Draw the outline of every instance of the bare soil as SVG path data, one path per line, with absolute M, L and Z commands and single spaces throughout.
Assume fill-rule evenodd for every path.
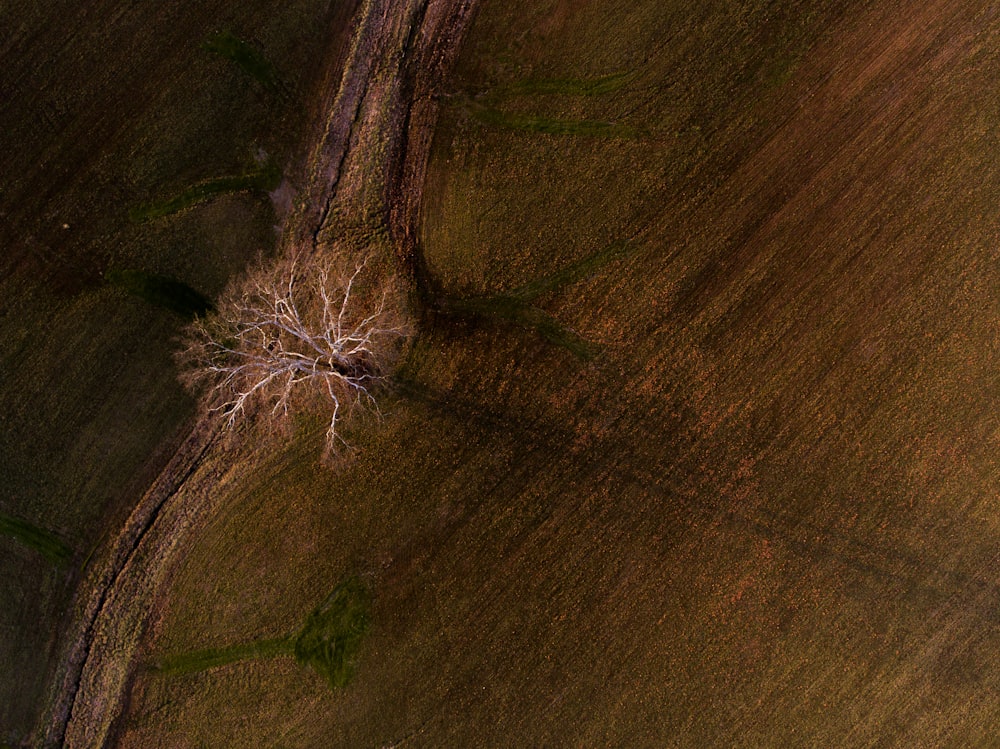
M 201 470 L 212 494 L 175 555 L 162 567 L 148 630 L 131 629 L 120 672 L 134 675 L 113 737 L 118 746 L 254 745 L 329 746 L 969 746 L 991 744 L 1000 707 L 997 478 L 1000 273 L 995 262 L 1000 174 L 994 156 L 1000 28 L 988 3 L 766 2 L 483 2 L 451 76 L 430 76 L 440 109 L 413 83 L 413 108 L 358 111 L 333 199 L 342 201 L 315 238 L 372 231 L 372 215 L 392 217 L 393 245 L 443 295 L 479 297 L 515 289 L 623 240 L 636 249 L 577 283 L 538 300 L 544 311 L 604 349 L 590 364 L 504 321 L 427 320 L 378 423 L 360 424 L 351 436 L 359 451 L 334 472 L 319 471 L 315 455 L 323 426 L 306 424 L 280 448 L 250 445 L 231 461 L 214 451 Z M 347 574 L 361 574 L 374 590 L 372 624 L 353 683 L 337 692 L 289 659 L 242 663 L 172 679 L 141 670 L 144 660 L 286 634 Z M 550 134 L 500 125 L 529 119 L 626 124 L 638 137 Z M 620 72 L 633 76 L 621 88 L 596 96 L 531 91 L 575 90 Z M 406 132 L 404 161 L 368 159 Z M 484 100 L 506 116 L 490 124 L 472 115 Z M 368 82 L 374 92 L 399 92 L 376 68 Z M 107 731 L 97 709 L 76 730 Z M 100 695 L 122 695 L 121 678 Z

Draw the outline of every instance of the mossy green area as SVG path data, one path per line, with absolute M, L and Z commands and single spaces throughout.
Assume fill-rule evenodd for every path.
M 484 0 L 444 96 L 426 183 L 421 241 L 427 272 L 443 300 L 480 300 L 475 315 L 429 315 L 376 417 L 355 419 L 342 435 L 352 448 L 332 470 L 321 465 L 324 415 L 274 439 L 211 455 L 217 509 L 178 559 L 142 650 L 147 666 L 173 653 L 207 652 L 296 633 L 336 583 L 353 573 L 372 584 L 368 623 L 350 683 L 340 690 L 290 657 L 253 659 L 170 678 L 139 668 L 117 729 L 116 746 L 461 747 L 523 746 L 742 747 L 990 746 L 1000 711 L 1000 595 L 996 575 L 1000 379 L 1000 270 L 994 252 L 1000 224 L 1000 171 L 994 153 L 1000 35 L 990 4 L 941 2 Z M 642 137 L 616 138 L 498 126 L 478 119 L 466 103 L 477 97 L 508 118 L 617 123 Z M 517 316 L 531 312 L 597 349 L 585 360 Z M 606 80 L 624 75 L 600 91 L 524 82 Z
M 81 568 L 99 540 L 113 534 L 171 453 L 193 414 L 193 403 L 177 383 L 172 353 L 184 319 L 204 312 L 229 278 L 274 248 L 276 214 L 265 191 L 302 162 L 305 130 L 315 123 L 321 63 L 352 4 L 297 0 L 280 5 L 256 2 L 126 4 L 104 0 L 84 4 L 62 0 L 42 4 L 17 0 L 0 6 L 5 52 L 0 78 L 0 167 L 4 175 L 0 196 L 0 402 L 0 631 L 0 743 L 24 746 L 43 702 L 42 690 Z M 258 80 L 264 61 L 288 79 L 280 96 Z M 158 220 L 137 224 L 129 216 L 135 206 L 158 206 Z M 238 44 L 217 50 L 219 40 L 243 40 L 258 56 L 247 58 Z M 218 175 L 238 175 L 222 184 Z
M 166 656 L 152 666 L 155 671 L 165 676 L 178 676 L 245 661 L 293 656 L 300 665 L 311 667 L 335 689 L 347 686 L 354 672 L 355 660 L 370 623 L 370 594 L 363 582 L 355 576 L 342 583 L 310 614 L 301 630 L 291 635 Z
M 287 91 L 282 75 L 262 51 L 244 39 L 239 38 L 229 31 L 221 31 L 214 34 L 204 42 L 203 48 L 233 62 L 252 78 L 270 91 L 278 95 L 285 95 Z
M 488 92 L 490 99 L 519 94 L 528 95 L 598 96 L 618 91 L 634 77 L 634 73 L 616 73 L 591 79 L 580 79 L 566 78 L 562 79 L 542 78 L 531 79 L 513 82 L 502 88 L 493 88 Z
M 54 534 L 46 530 L 32 525 L 18 518 L 8 516 L 0 513 L 0 535 L 16 540 L 25 546 L 35 550 L 44 558 L 53 564 L 60 565 L 67 563 L 73 554 L 73 550 L 64 543 Z
M 304 627 L 295 639 L 294 650 L 296 659 L 300 664 L 310 666 L 334 688 L 345 687 L 353 676 L 356 658 L 364 637 L 370 626 L 370 594 L 365 585 L 359 578 L 350 578 L 335 589 L 325 601 L 309 615 Z
M 154 665 L 153 669 L 164 676 L 169 677 L 195 673 L 209 669 L 250 660 L 289 656 L 294 655 L 294 639 L 280 637 L 271 639 L 241 643 L 210 649 L 167 656 Z
M 133 208 L 129 214 L 134 221 L 146 221 L 171 215 L 187 208 L 226 194 L 245 192 L 268 193 L 279 186 L 282 176 L 281 168 L 271 162 L 245 174 L 217 177 L 203 181 L 187 187 L 177 194 L 159 201 Z

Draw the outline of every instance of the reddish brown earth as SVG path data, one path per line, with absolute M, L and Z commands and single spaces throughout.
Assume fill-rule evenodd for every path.
M 127 660 L 131 700 L 116 727 L 120 746 L 267 745 L 324 746 L 989 746 L 1000 709 L 997 479 L 1000 274 L 996 262 L 1000 173 L 995 159 L 1000 21 L 987 3 L 813 3 L 824 26 L 776 85 L 767 68 L 741 78 L 739 66 L 775 28 L 724 3 L 696 7 L 587 2 L 541 5 L 484 2 L 446 92 L 450 96 L 541 78 L 595 78 L 643 61 L 653 71 L 604 100 L 542 102 L 511 96 L 511 110 L 552 106 L 561 118 L 620 118 L 644 133 L 633 139 L 552 136 L 480 125 L 457 104 L 446 105 L 425 172 L 433 116 L 409 124 L 402 193 L 391 193 L 400 172 L 387 172 L 394 245 L 405 259 L 419 252 L 442 290 L 482 295 L 514 288 L 624 237 L 636 252 L 538 304 L 605 350 L 588 365 L 505 322 L 429 321 L 408 360 L 383 422 L 354 435 L 360 452 L 332 474 L 317 469 L 308 430 L 285 446 L 208 460 L 184 493 L 210 492 L 204 511 L 184 530 L 184 551 L 162 562 L 163 585 L 146 591 L 155 621 Z M 350 571 L 366 575 L 375 593 L 372 629 L 354 683 L 339 693 L 288 659 L 234 664 L 172 679 L 135 669 L 138 660 L 290 632 L 337 581 Z M 348 207 L 369 206 L 371 183 L 360 180 L 344 193 Z M 371 143 L 405 132 L 360 128 L 356 142 Z M 363 148 L 343 174 L 369 174 Z

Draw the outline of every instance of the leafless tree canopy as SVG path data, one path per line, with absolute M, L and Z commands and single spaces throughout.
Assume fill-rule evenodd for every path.
M 259 267 L 225 293 L 213 313 L 191 324 L 180 356 L 184 381 L 194 387 L 207 387 L 209 408 L 225 413 L 229 427 L 245 416 L 260 414 L 272 419 L 282 419 L 294 411 L 322 404 L 331 413 L 326 441 L 331 448 L 338 439 L 337 427 L 344 408 L 359 404 L 374 405 L 375 391 L 388 372 L 408 332 L 401 310 L 401 297 L 391 279 L 375 271 L 370 262 L 309 257 Z

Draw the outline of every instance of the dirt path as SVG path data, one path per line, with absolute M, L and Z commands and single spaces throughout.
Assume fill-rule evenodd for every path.
M 436 89 L 450 65 L 474 11 L 477 0 L 363 0 L 354 14 L 350 43 L 338 85 L 325 108 L 329 113 L 315 138 L 305 182 L 296 210 L 288 217 L 282 241 L 284 251 L 308 245 L 320 253 L 339 232 L 387 229 L 401 259 L 413 253 L 423 176 L 437 111 Z M 138 504 L 119 534 L 101 547 L 88 565 L 75 603 L 58 674 L 51 688 L 50 704 L 36 734 L 38 746 L 98 747 L 113 743 L 113 729 L 126 704 L 129 683 L 144 628 L 155 616 L 155 595 L 189 539 L 214 510 L 228 476 L 238 471 L 242 461 L 230 454 L 221 455 L 218 424 L 208 420 L 200 422 Z

